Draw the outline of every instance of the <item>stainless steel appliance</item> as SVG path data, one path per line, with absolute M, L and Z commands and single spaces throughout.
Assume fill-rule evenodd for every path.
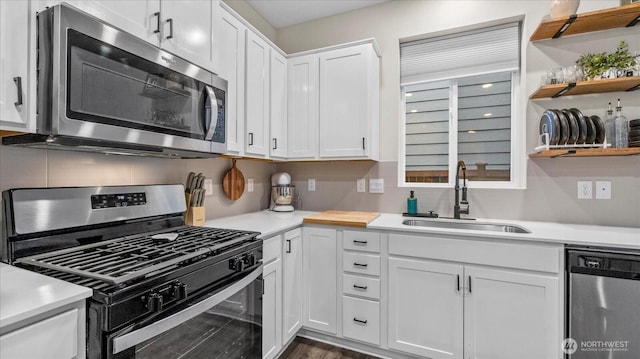
M 567 301 L 568 325 L 567 339 L 563 348 L 568 357 L 574 359 L 640 359 L 640 251 L 613 249 L 589 248 L 568 248 L 567 253 L 568 297 Z
M 294 211 L 293 203 L 295 195 L 295 186 L 292 184 L 290 175 L 285 172 L 280 173 L 275 173 L 271 178 L 272 189 L 271 194 L 271 203 L 270 210 L 278 212 L 289 212 Z
M 210 72 L 63 3 L 40 12 L 37 17 L 38 32 L 37 65 L 37 133 L 3 138 L 3 144 L 58 149 L 68 149 L 116 154 L 135 154 L 168 157 L 209 157 L 226 152 L 226 124 L 227 82 Z
M 4 211 L 2 251 L 3 260 L 15 265 L 93 289 L 93 295 L 87 302 L 87 338 L 88 358 L 261 358 L 262 288 L 262 244 L 257 232 L 186 226 L 182 215 L 186 208 L 183 185 L 157 185 L 32 189 L 16 189 L 2 192 Z

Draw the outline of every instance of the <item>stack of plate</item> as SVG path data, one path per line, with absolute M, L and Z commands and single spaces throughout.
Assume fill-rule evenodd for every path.
M 629 123 L 630 130 L 629 135 L 629 147 L 640 147 L 640 119 L 634 119 L 636 120 L 631 120 Z
M 589 144 L 600 144 L 604 143 L 605 137 L 605 130 L 603 120 L 598 116 L 584 116 L 581 111 L 575 108 L 561 110 L 551 109 L 546 110 L 543 114 L 540 121 L 540 135 L 548 134 L 548 145 L 562 145 L 567 146 Z M 543 144 L 547 145 L 545 142 L 547 137 L 542 136 L 542 140 Z

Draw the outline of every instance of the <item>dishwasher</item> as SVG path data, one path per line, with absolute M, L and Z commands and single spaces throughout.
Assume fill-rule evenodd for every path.
M 567 313 L 567 337 L 564 341 L 562 349 L 568 359 L 640 359 L 640 250 L 609 249 L 589 247 L 568 247 L 566 252 L 568 284 Z

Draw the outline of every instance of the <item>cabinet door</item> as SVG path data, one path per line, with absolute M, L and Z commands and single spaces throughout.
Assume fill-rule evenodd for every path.
M 218 1 L 186 0 L 165 0 L 161 2 L 162 32 L 161 47 L 199 66 L 213 71 L 212 51 L 213 15 L 214 7 L 218 6 Z
M 313 158 L 317 155 L 318 119 L 318 59 L 317 55 L 308 55 L 288 59 L 288 146 L 288 158 Z
M 141 0 L 119 1 L 81 0 L 64 0 L 68 3 L 106 22 L 155 45 L 159 47 L 162 28 L 162 16 L 160 13 L 160 0 Z
M 296 229 L 285 233 L 284 238 L 285 238 L 282 259 L 283 257 L 283 296 L 282 300 L 283 308 L 283 325 L 282 345 L 286 344 L 298 331 L 302 325 L 303 282 L 302 269 L 302 233 L 301 229 Z
M 287 155 L 287 59 L 275 50 L 271 48 L 270 55 L 270 142 L 270 153 L 271 157 L 278 157 L 285 158 Z
M 304 282 L 303 310 L 304 318 L 303 325 L 310 328 L 336 334 L 337 322 L 337 241 L 336 230 L 323 228 L 303 228 L 303 274 Z
M 467 291 L 465 298 L 465 359 L 484 358 L 504 359 L 511 358 L 534 359 L 560 357 L 560 335 L 558 331 L 560 318 L 558 304 L 558 278 L 523 273 L 506 270 L 466 266 L 465 270 Z
M 463 357 L 463 297 L 462 290 L 463 266 L 459 265 L 419 260 L 400 259 L 391 257 L 389 263 L 388 344 L 390 348 L 434 359 Z
M 30 99 L 28 70 L 29 66 L 29 35 L 34 28 L 29 26 L 36 18 L 31 18 L 30 9 L 30 3 L 26 1 L 0 1 L 0 130 L 17 131 L 25 132 L 33 130 L 29 123 L 29 113 L 28 100 Z
M 281 311 L 282 305 L 281 270 L 282 262 L 278 259 L 264 266 L 263 273 L 263 292 L 262 301 L 263 309 L 262 346 L 262 353 L 263 359 L 268 359 L 275 358 L 276 354 L 280 351 L 281 345 L 282 316 Z
M 239 154 L 243 152 L 244 148 L 244 135 L 245 131 L 244 122 L 244 104 L 245 99 L 244 95 L 245 83 L 245 43 L 247 28 L 237 19 L 224 8 L 220 8 L 220 21 L 218 25 L 216 56 L 216 63 L 220 76 L 228 81 L 227 112 L 227 152 L 234 154 Z
M 373 102 L 371 96 L 373 89 L 371 55 L 370 46 L 364 45 L 330 51 L 320 54 L 319 60 L 320 72 L 320 112 L 319 119 L 320 157 L 362 157 L 366 155 L 366 148 L 371 139 L 367 136 L 368 122 L 371 118 Z
M 267 43 L 251 31 L 247 31 L 246 44 L 246 86 L 245 90 L 246 98 L 245 110 L 246 118 L 246 143 L 245 150 L 247 154 L 266 156 L 268 152 L 269 116 L 269 60 L 270 48 Z

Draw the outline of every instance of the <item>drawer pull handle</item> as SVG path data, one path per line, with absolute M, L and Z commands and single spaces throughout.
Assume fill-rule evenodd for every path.
M 17 90 L 17 101 L 15 102 L 14 103 L 15 106 L 19 106 L 23 105 L 22 86 L 22 81 L 21 77 L 14 77 L 13 80 L 16 86 Z
M 353 243 L 356 245 L 365 245 L 369 242 L 367 241 L 353 240 Z
M 358 267 L 362 267 L 366 268 L 368 265 L 369 264 L 365 264 L 354 262 L 353 265 Z
M 288 247 L 286 251 L 286 253 L 291 253 L 291 240 L 286 240 Z
M 460 275 L 457 275 L 457 291 L 459 294 L 460 290 Z
M 355 322 L 366 325 L 367 324 L 367 320 L 361 320 L 356 317 L 354 317 L 353 320 Z
M 362 286 L 355 284 L 354 283 L 353 288 L 361 290 L 367 290 L 367 286 Z

